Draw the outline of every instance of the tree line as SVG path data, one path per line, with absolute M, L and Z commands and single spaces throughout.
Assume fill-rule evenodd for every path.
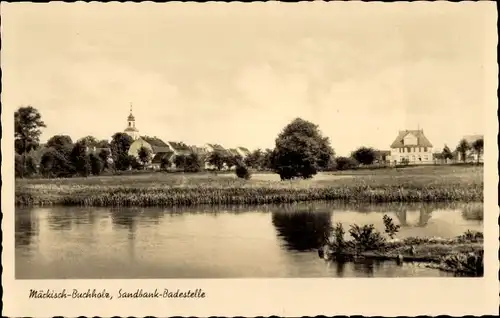
M 310 178 L 320 171 L 353 169 L 361 165 L 371 165 L 381 158 L 375 149 L 368 147 L 361 147 L 352 152 L 349 157 L 336 157 L 328 137 L 323 136 L 317 125 L 300 118 L 296 118 L 283 128 L 275 140 L 275 149 L 255 150 L 244 158 L 221 150 L 215 150 L 209 153 L 200 153 L 194 150 L 178 155 L 166 153 L 157 158 L 161 169 L 166 170 L 175 165 L 176 169 L 188 172 L 204 171 L 206 162 L 216 170 L 236 167 L 237 174 L 249 178 L 248 169 L 272 171 L 280 175 L 282 180 L 297 178 Z M 35 175 L 51 178 L 79 176 L 99 175 L 107 170 L 114 172 L 132 169 L 144 169 L 151 163 L 154 154 L 147 147 L 140 147 L 137 157 L 128 154 L 133 139 L 127 134 L 119 131 L 113 135 L 110 142 L 106 140 L 98 140 L 92 136 L 83 137 L 75 142 L 68 135 L 57 135 L 50 138 L 45 145 L 46 149 L 37 163 L 31 151 L 39 148 L 41 131 L 46 126 L 39 111 L 31 106 L 19 108 L 15 114 L 16 177 L 27 177 Z M 471 145 L 462 139 L 456 149 L 456 153 L 460 153 L 464 161 L 469 150 L 474 150 L 478 155 L 478 161 L 483 149 L 483 140 L 479 139 Z M 446 145 L 441 153 L 436 154 L 436 158 L 453 159 L 453 154 Z M 91 151 L 95 148 L 100 151 Z

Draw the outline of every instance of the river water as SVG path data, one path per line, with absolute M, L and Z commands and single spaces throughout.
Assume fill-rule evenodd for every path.
M 384 228 L 382 217 L 386 213 L 402 226 L 397 237 L 420 236 L 452 237 L 461 234 L 468 229 L 482 231 L 483 203 L 451 204 L 427 204 L 351 205 L 324 203 L 305 203 L 293 205 L 246 207 L 203 207 L 180 209 L 148 208 L 82 208 L 76 207 L 16 208 L 15 262 L 17 279 L 80 279 L 183 278 L 361 277 L 375 277 L 446 276 L 450 274 L 416 265 L 399 266 L 392 262 L 375 263 L 371 262 L 338 264 L 320 259 L 316 249 L 320 240 L 332 225 L 342 221 L 347 232 L 349 224 L 374 224 L 377 229 L 383 232 Z

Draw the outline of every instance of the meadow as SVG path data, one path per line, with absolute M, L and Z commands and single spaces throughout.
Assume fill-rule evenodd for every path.
M 85 178 L 51 179 L 16 179 L 15 204 L 27 206 L 66 205 L 101 206 L 186 206 L 202 204 L 222 205 L 231 204 L 259 204 L 288 203 L 317 200 L 376 203 L 383 202 L 433 202 L 456 201 L 483 201 L 483 166 L 435 165 L 370 170 L 366 169 L 359 170 L 318 173 L 313 179 L 303 180 L 280 181 L 278 174 L 254 172 L 250 180 L 239 179 L 232 173 L 178 173 L 158 172 L 104 176 L 93 176 Z

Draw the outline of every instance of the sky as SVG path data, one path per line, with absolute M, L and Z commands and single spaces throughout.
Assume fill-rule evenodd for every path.
M 244 146 L 252 149 L 273 147 L 275 139 L 284 126 L 297 116 L 313 122 L 330 141 L 337 154 L 345 155 L 361 145 L 387 150 L 400 130 L 421 128 L 438 151 L 446 144 L 454 148 L 463 135 L 484 134 L 484 115 L 493 114 L 497 107 L 488 96 L 487 84 L 493 80 L 485 70 L 496 63 L 496 11 L 494 3 L 359 3 L 254 3 L 250 4 L 198 3 L 52 3 L 45 4 L 21 3 L 2 4 L 2 61 L 3 81 L 2 104 L 14 112 L 19 106 L 32 105 L 39 110 L 47 126 L 40 137 L 44 141 L 56 134 L 69 134 L 74 140 L 90 134 L 102 140 L 125 129 L 131 102 L 140 134 L 159 137 L 167 141 L 181 141 L 194 145 L 217 143 L 227 147 Z

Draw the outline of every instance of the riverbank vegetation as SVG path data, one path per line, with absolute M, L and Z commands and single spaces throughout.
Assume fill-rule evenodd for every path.
M 343 262 L 364 259 L 391 261 L 395 261 L 399 264 L 406 262 L 416 262 L 423 263 L 428 267 L 450 272 L 458 276 L 470 276 L 474 277 L 483 276 L 484 270 L 483 257 L 484 253 L 483 236 L 482 232 L 468 231 L 461 235 L 451 239 L 418 237 L 408 237 L 402 240 L 394 238 L 399 229 L 398 225 L 393 224 L 392 219 L 385 214 L 383 218 L 386 236 L 375 229 L 373 224 L 360 226 L 355 224 L 351 225 L 347 235 L 342 223 L 337 223 L 325 238 L 324 246 L 318 250 L 319 256 L 329 261 Z
M 279 181 L 274 174 L 254 174 L 250 180 L 238 178 L 232 174 L 195 173 L 191 174 L 163 173 L 59 179 L 16 179 L 15 204 L 33 206 L 61 204 L 66 205 L 101 206 L 186 206 L 202 204 L 256 204 L 289 203 L 307 201 L 335 201 L 375 203 L 380 202 L 432 202 L 455 201 L 483 201 L 483 176 L 481 167 L 444 167 L 419 167 L 394 170 L 389 173 L 373 172 L 369 174 L 363 173 L 347 175 L 332 173 L 321 173 L 310 179 Z

